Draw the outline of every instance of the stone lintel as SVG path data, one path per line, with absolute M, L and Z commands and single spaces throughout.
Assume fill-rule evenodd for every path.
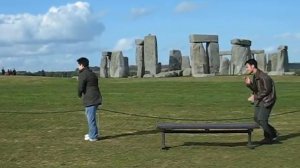
M 189 37 L 190 43 L 198 43 L 213 42 L 218 43 L 218 35 L 207 35 L 195 34 L 191 34 Z
M 254 54 L 262 54 L 266 52 L 263 50 L 251 50 L 251 53 Z
M 230 51 L 220 51 L 219 54 L 219 55 L 223 56 L 221 55 L 232 55 L 232 52 Z
M 246 39 L 232 39 L 231 42 L 231 44 L 235 45 L 250 46 L 251 46 L 251 41 Z

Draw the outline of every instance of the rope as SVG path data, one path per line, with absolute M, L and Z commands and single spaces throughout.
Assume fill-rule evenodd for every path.
M 201 119 L 187 118 L 179 118 L 165 117 L 149 115 L 145 115 L 132 113 L 128 113 L 119 111 L 112 110 L 101 108 L 102 111 L 105 111 L 111 113 L 120 114 L 129 116 L 145 118 L 160 119 L 170 120 L 185 121 L 207 121 L 205 122 L 212 121 L 227 121 L 242 120 L 246 120 L 254 118 L 252 117 L 234 118 L 213 119 L 205 119 L 199 120 Z M 81 110 L 77 110 L 61 111 L 45 111 L 33 112 L 25 111 L 19 112 L 21 111 L 16 112 L 10 111 L 11 112 L 5 111 L 7 112 L 1 111 L 0 110 L 0 114 L 52 114 L 67 113 L 71 113 L 83 111 L 82 108 Z M 276 114 L 271 114 L 271 116 L 279 116 L 289 114 L 298 113 L 300 112 L 299 110 L 295 110 L 295 111 L 284 112 Z

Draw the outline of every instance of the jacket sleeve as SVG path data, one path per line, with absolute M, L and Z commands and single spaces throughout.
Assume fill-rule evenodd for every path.
M 85 92 L 86 92 L 86 82 L 87 84 L 85 76 L 82 74 L 80 74 L 78 78 L 78 97 L 80 97 L 80 99 Z
M 271 78 L 262 78 L 262 80 L 261 80 L 263 88 L 262 89 L 258 94 L 254 96 L 254 99 L 260 101 L 265 97 L 269 95 L 272 91 L 272 87 L 273 83 Z

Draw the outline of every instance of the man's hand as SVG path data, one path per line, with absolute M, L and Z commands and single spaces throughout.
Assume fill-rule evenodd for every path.
M 244 78 L 244 81 L 246 85 L 250 85 L 251 84 L 251 80 L 248 76 Z
M 248 99 L 249 102 L 254 103 L 254 95 L 252 93 L 251 95 Z

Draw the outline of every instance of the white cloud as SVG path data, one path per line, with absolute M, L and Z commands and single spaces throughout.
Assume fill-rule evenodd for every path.
M 175 11 L 175 12 L 180 13 L 190 12 L 195 10 L 199 8 L 199 5 L 196 3 L 189 1 L 184 1 L 180 3 L 176 6 Z
M 81 41 L 87 41 L 92 40 L 95 36 L 99 35 L 103 32 L 104 28 L 103 24 L 96 18 L 94 18 L 89 7 L 89 4 L 85 2 L 76 2 L 76 3 L 58 7 L 51 7 L 47 13 L 43 15 L 20 14 L 18 15 L 0 15 L 0 42 L 9 44 L 14 43 L 38 43 L 61 42 L 66 42 L 71 43 Z
M 136 19 L 137 18 L 147 15 L 151 13 L 151 10 L 150 10 L 146 8 L 132 8 L 130 12 L 131 12 L 131 14 L 132 18 Z
M 104 25 L 101 23 L 99 15 L 93 13 L 88 3 L 79 1 L 75 3 L 57 7 L 52 7 L 44 14 L 36 15 L 28 14 L 22 14 L 10 15 L 0 14 L 0 66 L 11 66 L 18 65 L 24 67 L 15 61 L 11 61 L 5 58 L 17 57 L 21 57 L 17 59 L 25 66 L 26 62 L 32 63 L 31 66 L 35 66 L 33 63 L 39 64 L 43 59 L 38 59 L 30 61 L 28 60 L 42 57 L 49 65 L 53 65 L 50 62 L 55 60 L 51 57 L 55 57 L 59 60 L 59 55 L 63 59 L 65 55 L 73 55 L 74 57 L 84 53 L 85 54 L 93 53 L 98 50 L 100 50 L 99 42 L 94 41 L 104 32 Z M 62 67 L 56 66 L 62 69 L 66 67 L 62 65 Z M 42 65 L 47 66 L 47 64 L 43 64 Z M 28 70 L 33 69 L 29 67 Z
M 123 38 L 119 40 L 118 41 L 114 48 L 112 49 L 115 51 L 126 51 L 131 49 L 135 46 L 134 45 L 135 38 Z

